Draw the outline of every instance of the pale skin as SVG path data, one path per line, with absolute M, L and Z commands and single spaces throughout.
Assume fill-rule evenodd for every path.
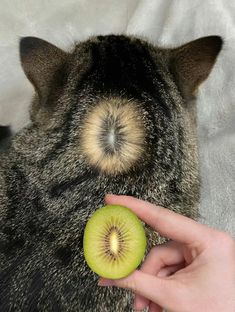
M 107 204 L 118 204 L 128 207 L 140 218 L 163 236 L 169 238 L 169 242 L 163 245 L 154 247 L 147 256 L 141 268 L 125 278 L 117 280 L 109 280 L 102 278 L 98 281 L 100 286 L 114 286 L 129 289 L 135 293 L 134 310 L 141 310 L 149 306 L 149 312 L 159 312 L 165 310 L 173 312 L 197 312 L 201 311 L 212 312 L 235 312 L 235 241 L 229 234 L 216 230 L 185 217 L 177 214 L 169 210 L 129 196 L 106 195 L 105 200 Z

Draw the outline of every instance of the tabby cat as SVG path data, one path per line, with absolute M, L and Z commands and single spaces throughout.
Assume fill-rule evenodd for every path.
M 196 134 L 196 113 L 194 101 L 196 89 L 208 76 L 222 47 L 222 39 L 216 36 L 204 37 L 177 48 L 168 49 L 158 48 L 142 39 L 120 35 L 96 36 L 75 45 L 71 52 L 66 52 L 43 40 L 32 37 L 22 38 L 20 42 L 20 57 L 24 72 L 35 88 L 31 109 L 31 124 L 14 136 L 10 147 L 0 157 L 0 312 L 64 311 L 73 312 L 110 312 L 131 311 L 131 293 L 122 289 L 102 288 L 97 286 L 98 277 L 88 268 L 84 260 L 82 243 L 84 227 L 88 219 L 96 209 L 102 206 L 105 193 L 126 194 L 161 205 L 192 218 L 197 218 L 197 207 L 199 200 L 199 183 L 198 154 Z M 147 226 L 148 247 L 164 241 Z

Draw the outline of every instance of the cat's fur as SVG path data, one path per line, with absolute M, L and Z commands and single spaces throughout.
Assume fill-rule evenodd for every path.
M 11 134 L 12 136 L 11 130 L 9 126 L 0 126 L 0 152 L 6 148 L 7 148 L 8 145 L 10 140 Z
M 164 206 L 192 218 L 196 218 L 199 198 L 199 182 L 195 108 L 192 99 L 197 86 L 209 75 L 222 45 L 222 40 L 215 36 L 199 39 L 176 49 L 159 49 L 141 39 L 123 36 L 110 35 L 94 37 L 85 42 L 77 44 L 71 53 L 66 53 L 45 41 L 30 37 L 21 39 L 20 50 L 22 66 L 27 76 L 33 84 L 36 92 L 31 109 L 31 124 L 14 137 L 11 148 L 0 157 L 0 311 L 43 311 L 100 312 L 131 311 L 131 294 L 124 290 L 97 287 L 98 277 L 88 268 L 84 260 L 82 243 L 84 226 L 93 212 L 103 205 L 105 193 L 128 194 Z M 149 247 L 162 241 L 157 234 L 146 227 Z M 114 141 L 108 139 L 110 128 L 115 129 Z M 94 148 L 94 141 L 98 144 L 92 154 L 88 150 Z M 95 125 L 99 121 L 98 126 L 88 131 L 87 127 Z M 139 148 L 133 159 L 132 153 Z M 115 167 L 115 161 L 122 160 Z

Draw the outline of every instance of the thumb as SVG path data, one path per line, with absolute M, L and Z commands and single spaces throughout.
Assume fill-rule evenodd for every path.
M 132 274 L 125 278 L 115 280 L 111 280 L 102 278 L 99 281 L 98 286 L 115 286 L 132 290 L 133 292 L 138 294 L 163 307 L 169 309 L 175 308 L 175 303 L 180 300 L 176 297 L 180 285 L 174 280 L 169 280 L 160 278 L 143 272 L 136 269 Z M 181 293 L 182 296 L 182 290 Z

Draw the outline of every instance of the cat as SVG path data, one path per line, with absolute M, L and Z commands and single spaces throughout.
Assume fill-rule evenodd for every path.
M 10 148 L 0 155 L 0 312 L 56 311 L 103 312 L 131 311 L 132 294 L 126 290 L 97 287 L 98 278 L 86 265 L 83 254 L 83 232 L 87 221 L 94 211 L 104 205 L 104 194 L 109 193 L 130 195 L 168 208 L 189 217 L 197 219 L 198 214 L 199 192 L 200 183 L 199 178 L 195 96 L 197 88 L 208 76 L 222 47 L 222 39 L 217 36 L 204 37 L 175 48 L 159 48 L 140 38 L 122 35 L 108 35 L 93 37 L 76 45 L 69 53 L 39 38 L 25 37 L 20 40 L 20 58 L 24 72 L 33 85 L 35 90 L 30 113 L 31 123 L 13 137 Z M 148 248 L 165 240 L 146 226 Z

